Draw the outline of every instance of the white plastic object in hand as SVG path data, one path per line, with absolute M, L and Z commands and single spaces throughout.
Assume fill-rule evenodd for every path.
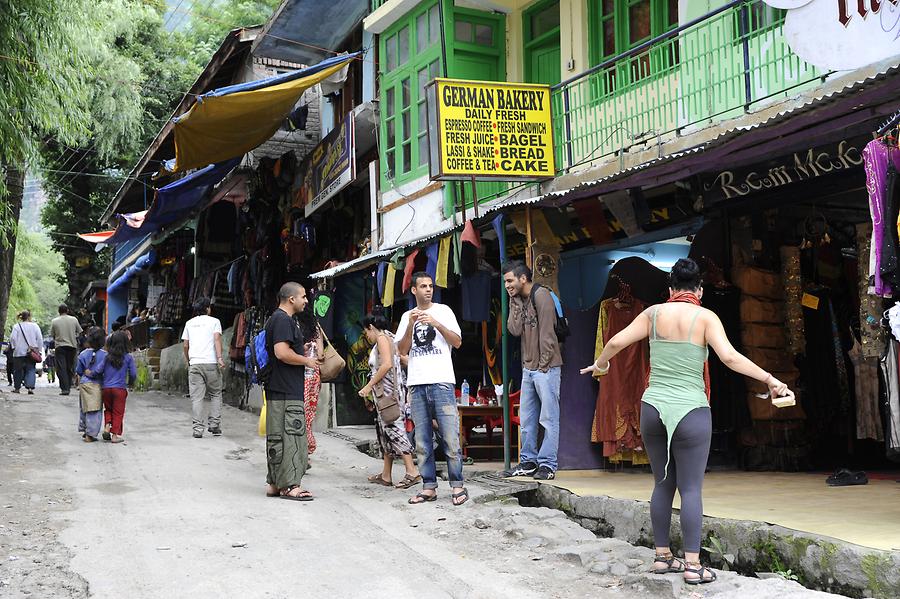
M 772 399 L 772 404 L 777 408 L 782 408 L 794 406 L 796 405 L 796 401 L 794 393 L 792 391 L 788 390 L 786 395 L 778 397 Z

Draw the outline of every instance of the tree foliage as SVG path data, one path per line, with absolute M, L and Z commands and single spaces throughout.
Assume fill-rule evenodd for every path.
M 66 298 L 66 289 L 57 278 L 62 268 L 63 260 L 59 254 L 51 249 L 49 241 L 43 234 L 27 233 L 23 231 L 19 234 L 15 259 L 12 284 L 7 312 L 7 321 L 12 327 L 18 313 L 26 309 L 31 311 L 33 320 L 39 324 L 45 333 L 49 327 L 50 320 L 57 315 L 57 306 Z
M 264 24 L 280 4 L 282 0 L 222 0 L 218 2 L 208 2 L 199 7 L 195 5 L 187 32 L 190 45 L 189 59 L 200 68 L 204 67 L 230 30 L 240 27 L 249 27 Z

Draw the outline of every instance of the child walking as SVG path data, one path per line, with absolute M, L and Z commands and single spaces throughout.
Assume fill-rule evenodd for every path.
M 102 349 L 105 339 L 105 334 L 98 326 L 88 330 L 87 337 L 88 348 L 82 351 L 78 357 L 75 371 L 79 378 L 79 425 L 78 430 L 82 433 L 84 442 L 93 442 L 98 440 L 103 421 L 102 405 L 98 400 L 98 396 L 94 394 L 102 388 L 102 376 L 98 368 L 108 354 Z
M 94 373 L 102 378 L 102 396 L 104 408 L 104 417 L 105 423 L 103 435 L 103 439 L 115 443 L 121 443 L 123 439 L 123 424 L 126 400 L 128 394 L 127 387 L 135 382 L 137 375 L 136 365 L 132 356 L 128 353 L 129 339 L 126 333 L 122 331 L 117 331 L 108 338 L 106 348 L 107 355 L 95 368 Z

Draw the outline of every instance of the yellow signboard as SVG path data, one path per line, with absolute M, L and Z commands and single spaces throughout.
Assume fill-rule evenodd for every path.
M 549 86 L 544 85 L 436 79 L 429 92 L 429 104 L 436 108 L 431 113 L 432 125 L 429 129 L 431 152 L 432 179 L 451 180 L 475 179 L 516 181 L 552 178 L 555 172 Z

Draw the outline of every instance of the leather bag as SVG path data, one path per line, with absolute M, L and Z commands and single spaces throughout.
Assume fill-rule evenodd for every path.
M 388 424 L 392 423 L 399 419 L 402 415 L 398 399 L 393 395 L 387 395 L 384 390 L 382 383 L 380 382 L 373 385 L 372 392 L 374 398 L 374 402 L 382 421 Z
M 324 350 L 323 362 L 320 366 L 320 374 L 321 382 L 330 382 L 336 379 L 341 372 L 346 366 L 346 361 L 339 354 L 330 341 L 321 326 L 319 329 L 326 343 Z

